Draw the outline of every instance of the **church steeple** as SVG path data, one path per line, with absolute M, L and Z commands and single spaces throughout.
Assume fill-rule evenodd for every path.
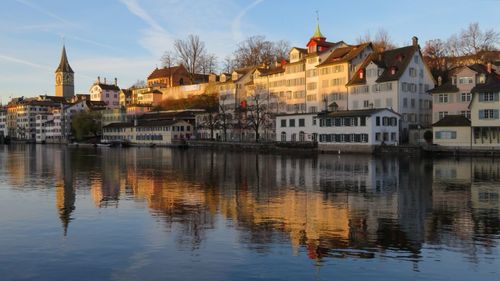
M 65 46 L 64 44 L 63 47 L 61 56 L 60 63 L 58 67 L 55 72 L 59 72 L 74 73 L 72 69 L 69 64 L 66 53 Z
M 60 62 L 55 72 L 55 95 L 64 97 L 69 98 L 74 97 L 74 72 L 69 64 L 65 48 L 65 46 L 63 45 Z

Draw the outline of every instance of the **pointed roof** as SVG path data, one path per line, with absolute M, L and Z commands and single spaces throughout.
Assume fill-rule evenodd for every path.
M 72 69 L 69 64 L 66 53 L 65 47 L 63 44 L 63 46 L 60 63 L 58 67 L 55 72 L 61 72 L 74 73 Z
M 316 25 L 316 28 L 314 33 L 312 37 L 310 38 L 326 38 L 323 35 L 320 30 L 319 21 L 318 21 Z

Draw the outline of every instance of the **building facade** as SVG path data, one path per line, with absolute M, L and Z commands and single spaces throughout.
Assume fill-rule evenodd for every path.
M 397 145 L 399 140 L 399 131 L 400 115 L 389 109 L 366 109 L 362 110 L 352 110 L 302 114 L 295 114 L 277 115 L 276 120 L 276 141 L 281 142 L 317 142 L 319 151 L 342 151 L 347 150 L 353 152 L 369 152 L 373 151 L 374 147 L 380 145 Z
M 471 113 L 469 107 L 472 97 L 471 90 L 477 85 L 486 83 L 486 77 L 488 73 L 487 66 L 479 64 L 458 67 L 453 70 L 449 82 L 439 85 L 439 80 L 437 87 L 429 91 L 433 97 L 433 123 L 437 122 L 441 119 L 448 115 L 462 115 L 471 120 Z
M 432 101 L 432 96 L 426 92 L 434 86 L 434 80 L 422 57 L 417 38 L 413 36 L 413 45 L 371 54 L 364 62 L 347 85 L 349 94 L 349 109 L 389 108 L 400 114 L 402 118 L 401 127 L 401 142 L 408 141 L 410 129 L 431 127 Z
M 114 80 L 114 84 L 107 84 L 106 78 L 102 83 L 100 77 L 98 77 L 97 81 L 91 86 L 90 91 L 90 95 L 91 101 L 101 101 L 105 103 L 108 108 L 118 108 L 120 105 L 120 89 L 117 84 L 117 79 Z

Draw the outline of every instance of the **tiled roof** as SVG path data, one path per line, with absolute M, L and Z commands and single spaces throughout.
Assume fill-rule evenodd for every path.
M 434 127 L 455 127 L 470 126 L 471 124 L 470 120 L 465 117 L 461 115 L 448 115 L 443 118 L 437 122 L 432 125 Z
M 356 57 L 360 53 L 368 47 L 371 46 L 371 43 L 365 43 L 365 44 L 343 47 L 335 49 L 322 63 L 318 65 L 318 67 L 348 61 Z
M 148 80 L 153 79 L 159 78 L 168 77 L 171 75 L 173 75 L 179 72 L 185 72 L 187 75 L 187 71 L 186 68 L 182 65 L 177 65 L 179 66 L 175 66 L 167 68 L 168 67 L 160 68 L 161 69 L 156 68 L 147 78 Z

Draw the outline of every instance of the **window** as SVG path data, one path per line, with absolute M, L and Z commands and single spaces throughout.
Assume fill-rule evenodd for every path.
M 461 115 L 462 115 L 467 118 L 470 119 L 471 119 L 471 111 L 461 111 Z
M 417 72 L 415 68 L 409 68 L 409 73 L 410 77 L 415 77 L 417 76 Z
M 415 99 L 411 99 L 411 108 L 415 108 Z
M 482 102 L 486 102 L 499 101 L 499 93 L 496 93 L 490 92 L 488 93 L 480 93 L 479 97 L 479 101 Z
M 474 80 L 473 79 L 472 77 L 459 77 L 458 83 L 459 82 L 461 84 L 472 84 Z
M 299 134 L 299 140 L 300 142 L 304 142 L 305 140 L 305 134 L 302 130 Z
M 376 117 L 376 126 L 380 126 L 380 117 Z
M 499 119 L 499 110 L 493 109 L 486 109 L 482 110 L 479 110 L 479 119 Z
M 449 99 L 448 94 L 439 94 L 438 97 L 439 103 L 448 103 Z
M 366 126 L 366 117 L 361 117 L 360 120 L 360 126 Z
M 461 93 L 461 101 L 463 102 L 467 102 L 471 101 L 472 94 L 470 93 Z
M 409 99 L 405 98 L 403 100 L 403 107 L 406 108 L 408 107 L 408 100 Z
M 391 141 L 396 141 L 396 134 L 397 133 L 393 132 L 391 134 Z
M 364 100 L 363 103 L 363 107 L 366 108 L 370 107 L 369 100 Z
M 381 141 L 381 133 L 376 133 L 375 136 L 375 140 L 377 141 Z
M 295 119 L 290 119 L 289 122 L 289 127 L 295 127 Z
M 286 119 L 282 119 L 281 122 L 281 127 L 286 127 Z
M 456 139 L 457 136 L 456 131 L 437 131 L 435 134 L 436 139 Z
M 448 115 L 448 112 L 446 111 L 440 111 L 442 112 L 438 112 L 439 119 L 441 119 Z
M 281 141 L 284 142 L 286 141 L 286 132 L 282 132 L 281 135 Z
M 305 125 L 305 119 L 301 118 L 300 120 L 299 118 L 299 127 L 304 127 Z

